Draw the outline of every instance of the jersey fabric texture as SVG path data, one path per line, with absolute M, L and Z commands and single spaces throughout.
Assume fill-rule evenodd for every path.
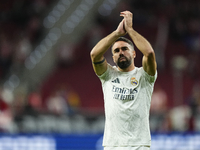
M 147 74 L 141 66 L 141 68 L 135 67 L 133 71 L 127 72 L 122 72 L 118 70 L 116 66 L 112 66 L 108 63 L 106 72 L 100 76 L 98 76 L 101 82 L 104 96 L 105 118 L 105 125 L 103 142 L 103 146 L 114 147 L 122 147 L 143 145 L 150 146 L 151 144 L 151 139 L 149 125 L 149 113 L 151 98 L 153 91 L 154 84 L 157 77 L 157 72 L 153 77 Z
M 150 147 L 144 146 L 136 146 L 132 147 L 104 147 L 104 150 L 150 150 Z

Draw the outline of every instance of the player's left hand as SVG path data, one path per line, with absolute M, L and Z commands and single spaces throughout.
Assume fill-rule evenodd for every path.
M 128 32 L 131 28 L 132 30 L 132 25 L 133 15 L 130 11 L 124 11 L 120 13 L 120 16 L 124 17 L 124 24 L 125 30 Z

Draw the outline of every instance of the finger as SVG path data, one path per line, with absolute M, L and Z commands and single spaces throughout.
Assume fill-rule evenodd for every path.
M 125 15 L 125 14 L 121 12 L 120 15 L 120 16 L 124 17 Z
M 121 14 L 119 15 L 125 18 L 129 16 L 128 14 Z
M 125 10 L 127 11 L 123 11 L 120 13 L 127 13 L 131 11 L 129 11 Z
M 120 12 L 121 17 L 123 14 L 124 16 L 127 15 L 127 16 L 132 15 L 132 13 L 128 11 L 122 11 L 124 12 Z
M 127 14 L 122 12 L 121 11 L 120 16 L 123 16 Z
M 125 24 L 125 20 L 124 18 L 122 24 L 123 22 L 123 29 L 126 33 Z
M 129 11 L 123 11 L 119 13 L 123 14 L 128 14 L 132 12 Z
M 123 11 L 119 13 L 122 14 L 124 15 L 127 14 L 127 11 Z
M 123 20 L 119 23 L 123 23 L 124 21 L 124 19 L 121 19 Z

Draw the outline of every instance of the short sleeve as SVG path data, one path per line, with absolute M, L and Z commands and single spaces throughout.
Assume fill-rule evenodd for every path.
M 110 64 L 107 64 L 107 69 L 103 74 L 99 76 L 97 75 L 101 81 L 103 83 L 108 80 L 109 80 L 110 76 L 110 72 L 111 73 L 113 68 L 112 67 Z
M 144 71 L 144 68 L 143 70 L 145 75 L 145 77 L 149 82 L 150 83 L 154 83 L 156 81 L 157 77 L 157 70 L 154 76 L 149 75 L 148 73 Z

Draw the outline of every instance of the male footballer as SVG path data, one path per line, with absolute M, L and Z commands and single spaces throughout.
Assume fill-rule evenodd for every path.
M 133 29 L 132 24 L 133 14 L 129 11 L 124 11 L 119 14 L 124 18 L 119 24 L 116 30 L 101 40 L 95 45 L 90 54 L 94 70 L 101 82 L 104 96 L 105 118 L 106 118 L 103 142 L 104 150 L 150 150 L 151 140 L 149 124 L 149 114 L 152 92 L 153 94 L 153 89 L 157 76 L 157 65 L 154 50 L 148 41 L 141 35 Z M 143 55 L 142 62 L 142 67 L 136 67 L 134 63 L 134 58 L 136 57 L 136 53 L 134 49 L 133 43 Z M 117 66 L 112 66 L 108 64 L 103 54 L 111 47 L 113 60 Z M 131 40 L 122 37 L 127 34 L 128 34 Z

